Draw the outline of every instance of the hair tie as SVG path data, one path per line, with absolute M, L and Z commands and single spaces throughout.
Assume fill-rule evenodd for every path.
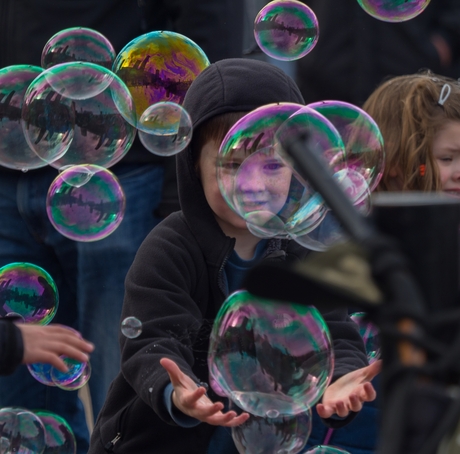
M 444 84 L 441 90 L 440 95 L 438 100 L 438 104 L 441 106 L 443 106 L 445 102 L 448 98 L 451 92 L 451 86 L 448 84 Z
M 421 164 L 419 167 L 419 173 L 421 177 L 425 176 L 426 166 L 425 164 Z

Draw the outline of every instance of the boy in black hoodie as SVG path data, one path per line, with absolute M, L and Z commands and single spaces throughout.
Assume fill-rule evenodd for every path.
M 93 432 L 89 454 L 110 452 L 129 454 L 166 454 L 187 452 L 215 454 L 226 448 L 236 451 L 230 439 L 225 441 L 216 426 L 229 427 L 240 424 L 248 418 L 248 414 L 237 415 L 232 411 L 226 412 L 221 398 L 198 384 L 208 381 L 207 348 L 213 320 L 227 295 L 238 288 L 238 282 L 228 279 L 231 264 L 245 268 L 260 259 L 296 260 L 306 255 L 306 250 L 292 241 L 273 239 L 263 242 L 248 231 L 244 222 L 228 207 L 220 194 L 216 179 L 216 161 L 219 144 L 230 127 L 247 112 L 266 104 L 280 102 L 303 103 L 303 98 L 293 80 L 276 67 L 256 60 L 228 59 L 212 64 L 198 76 L 187 93 L 184 104 L 193 121 L 194 133 L 191 145 L 177 156 L 179 194 L 182 210 L 169 216 L 150 233 L 141 246 L 126 279 L 126 291 L 122 317 L 134 316 L 143 322 L 142 334 L 133 340 L 120 336 L 122 355 L 121 372 L 114 381 Z M 316 409 L 324 419 L 336 414 L 343 418 L 339 423 L 344 424 L 352 417 L 348 412 L 360 410 L 362 402 L 376 397 L 370 381 L 378 371 L 378 365 L 368 366 L 363 344 L 356 327 L 349 319 L 344 309 L 323 314 L 333 338 L 335 358 L 333 380 Z

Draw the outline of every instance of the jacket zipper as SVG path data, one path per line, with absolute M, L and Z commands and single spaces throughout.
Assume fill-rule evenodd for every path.
M 112 451 L 113 448 L 115 444 L 119 441 L 121 437 L 121 433 L 119 432 L 117 432 L 116 436 L 109 442 L 104 446 L 105 450 Z

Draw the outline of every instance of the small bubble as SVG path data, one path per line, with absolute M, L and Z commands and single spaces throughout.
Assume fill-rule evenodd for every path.
M 153 388 L 149 388 L 149 392 L 152 393 L 153 392 Z
M 140 320 L 139 320 L 135 317 L 128 317 L 123 320 L 123 321 L 121 325 L 121 330 L 123 335 L 130 339 L 137 338 L 142 332 L 142 324 Z

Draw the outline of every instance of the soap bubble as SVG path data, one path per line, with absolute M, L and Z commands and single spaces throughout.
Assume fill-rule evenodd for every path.
M 75 27 L 60 31 L 51 37 L 45 45 L 41 57 L 41 66 L 46 69 L 58 64 L 79 61 L 90 62 L 110 69 L 116 56 L 115 50 L 109 40 L 103 35 L 95 30 L 82 27 Z
M 336 447 L 324 445 L 318 445 L 305 452 L 305 454 L 350 454 L 346 451 L 342 449 Z
M 366 313 L 362 312 L 356 312 L 351 314 L 350 313 L 350 318 L 358 325 L 360 334 L 363 339 L 366 350 L 368 362 L 371 364 L 380 358 L 381 354 L 379 332 L 378 328 L 372 322 L 368 320 Z
M 59 174 L 52 183 L 49 189 L 46 202 L 46 206 L 48 217 L 55 228 L 63 235 L 73 240 L 86 242 L 100 240 L 111 234 L 119 225 L 123 219 L 125 208 L 125 196 L 118 180 L 112 172 L 99 166 L 93 165 L 71 166 Z
M 142 332 L 142 322 L 135 317 L 126 317 L 122 322 L 121 327 L 121 331 L 124 336 L 130 339 L 137 338 Z
M 42 454 L 75 454 L 76 450 L 76 442 L 74 434 L 70 426 L 65 419 L 58 415 L 49 411 L 41 410 L 33 412 L 39 417 L 43 424 L 45 429 L 45 448 Z
M 83 367 L 73 381 L 65 380 L 63 381 L 59 379 L 56 374 L 52 372 L 51 376 L 54 382 L 54 385 L 63 390 L 72 391 L 77 390 L 81 388 L 86 385 L 90 378 L 92 370 L 89 362 L 85 362 Z
M 82 362 L 71 358 L 62 356 L 61 358 L 67 366 L 68 370 L 67 372 L 63 372 L 53 367 L 51 368 L 50 373 L 51 378 L 53 382 L 57 385 L 59 384 L 66 385 L 76 380 L 81 374 L 86 366 L 86 362 Z
M 382 176 L 384 165 L 384 148 L 383 139 L 379 128 L 375 121 L 364 111 L 358 107 L 352 104 L 340 101 L 322 101 L 308 105 L 317 111 L 327 118 L 335 127 L 341 136 L 345 146 L 345 156 L 347 167 L 351 170 L 358 172 L 364 177 L 371 191 L 376 188 Z
M 51 371 L 52 367 L 50 364 L 40 363 L 33 363 L 27 365 L 29 372 L 34 379 L 43 384 L 49 386 L 56 386 L 51 376 Z
M 285 236 L 285 224 L 294 213 L 309 200 L 310 194 L 277 153 L 275 147 L 275 133 L 291 114 L 302 108 L 300 104 L 288 103 L 267 104 L 252 111 L 237 121 L 224 138 L 219 149 L 217 175 L 218 185 L 224 199 L 231 209 L 238 214 L 257 231 L 264 232 L 264 236 Z
M 24 134 L 28 144 L 41 159 L 59 169 L 68 165 L 81 164 L 94 164 L 109 167 L 117 162 L 127 153 L 135 138 L 137 120 L 134 108 L 134 102 L 128 89 L 122 81 L 111 71 L 98 65 L 84 62 L 58 64 L 45 71 L 32 81 L 25 94 L 22 115 L 22 123 Z
M 358 4 L 370 15 L 375 18 L 387 22 L 403 22 L 412 19 L 422 13 L 429 4 L 431 0 L 358 0 Z
M 26 454 L 42 454 L 45 448 L 45 427 L 39 417 L 32 412 L 22 408 L 14 407 L 0 408 L 0 431 L 1 443 L 6 449 L 5 453 Z
M 312 425 L 311 416 L 311 412 L 308 408 L 306 412 L 291 416 L 286 416 L 264 417 L 252 415 L 246 422 L 238 426 L 232 427 L 232 438 L 240 454 L 257 454 L 276 453 L 295 454 L 301 451 L 305 445 L 310 434 Z M 230 410 L 236 410 L 235 405 L 230 404 Z
M 310 52 L 316 44 L 319 36 L 319 30 L 317 18 L 312 10 L 305 4 L 295 0 L 274 0 L 264 6 L 256 16 L 254 24 L 254 35 L 257 43 L 262 51 L 269 56 L 275 59 L 288 61 L 301 58 Z
M 170 156 L 176 154 L 185 148 L 190 142 L 192 135 L 192 122 L 190 117 L 186 110 L 178 104 L 170 102 L 160 102 L 149 107 L 141 116 L 138 123 L 139 134 L 139 138 L 145 148 L 154 154 L 162 156 Z
M 134 99 L 138 118 L 150 105 L 163 101 L 170 101 L 181 105 L 189 87 L 198 74 L 209 65 L 209 61 L 202 49 L 190 39 L 178 33 L 167 31 L 153 31 L 135 38 L 124 47 L 117 56 L 112 69 L 127 85 Z
M 39 168 L 48 165 L 32 149 L 27 142 L 24 135 L 21 124 L 21 115 L 24 96 L 27 89 L 31 82 L 43 71 L 40 67 L 28 65 L 13 65 L 0 70 L 0 165 L 12 169 L 25 171 L 31 169 Z
M 52 277 L 42 268 L 36 265 L 25 262 L 14 262 L 0 268 L 0 316 L 4 316 L 16 314 L 20 315 L 26 323 L 45 325 L 51 322 L 57 310 L 59 300 L 57 287 Z
M 318 401 L 330 381 L 334 362 L 331 341 L 327 326 L 320 314 L 315 308 L 302 305 L 290 304 L 255 297 L 246 291 L 240 291 L 229 296 L 221 308 L 215 320 L 210 338 L 208 361 L 210 376 L 210 384 L 216 393 L 227 396 L 239 407 L 256 416 L 269 417 L 276 414 L 282 416 L 293 415 L 304 412 Z

